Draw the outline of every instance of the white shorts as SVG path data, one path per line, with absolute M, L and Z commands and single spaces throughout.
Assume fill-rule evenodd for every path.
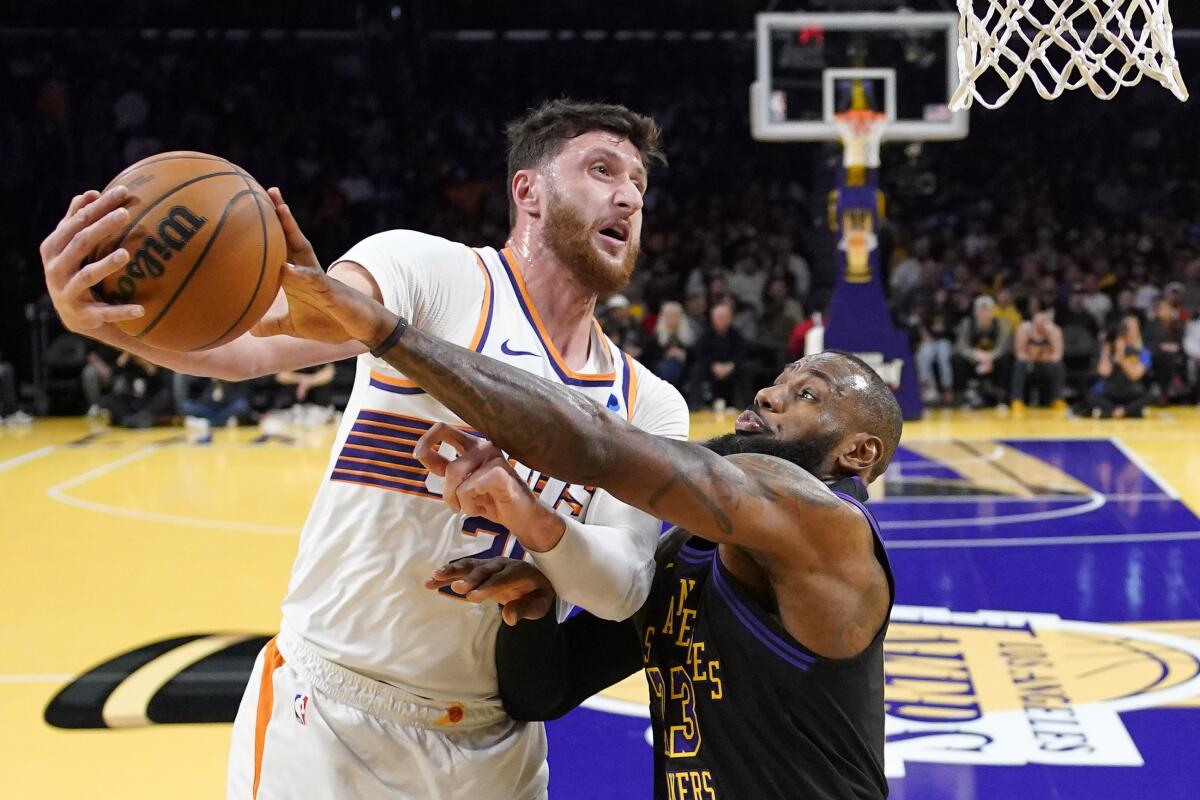
M 283 800 L 287 798 L 325 798 L 415 800 L 534 800 L 546 797 L 548 774 L 544 725 L 516 722 L 506 716 L 498 701 L 438 704 L 360 675 L 319 657 L 299 636 L 285 631 L 268 643 L 258 657 L 234 724 L 228 772 L 227 795 L 230 800 Z

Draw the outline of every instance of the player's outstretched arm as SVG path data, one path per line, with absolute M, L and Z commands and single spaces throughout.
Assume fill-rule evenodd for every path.
M 128 196 L 124 186 L 116 186 L 102 194 L 94 190 L 75 196 L 55 230 L 43 241 L 40 248 L 47 290 L 54 306 L 67 329 L 98 340 L 177 372 L 236 380 L 329 362 L 360 353 L 365 349 L 355 341 L 332 346 L 314 341 L 281 339 L 263 342 L 248 335 L 208 351 L 182 353 L 151 347 L 120 330 L 115 323 L 140 318 L 145 310 L 137 304 L 113 305 L 97 301 L 91 289 L 107 277 L 124 269 L 130 254 L 121 247 L 94 263 L 85 263 L 97 244 L 128 223 L 128 211 L 122 207 Z M 315 255 L 276 188 L 270 193 L 283 225 L 290 261 L 317 265 Z M 375 285 L 366 271 L 352 265 L 335 265 L 339 277 L 360 291 L 371 293 Z M 287 308 L 282 292 L 272 310 L 279 314 Z
M 386 308 L 315 269 L 288 266 L 282 283 L 291 305 L 326 315 L 323 332 L 331 321 L 341 327 L 343 338 L 359 340 L 519 462 L 573 484 L 600 486 L 621 501 L 715 541 L 724 541 L 782 556 L 796 565 L 825 566 L 847 555 L 845 548 L 862 546 L 865 538 L 840 535 L 846 531 L 865 529 L 866 520 L 809 473 L 783 460 L 757 454 L 723 458 L 697 444 L 670 440 L 643 432 L 574 391 L 406 326 Z M 292 319 L 260 326 L 259 334 L 307 335 Z M 882 443 L 875 437 L 865 438 L 860 455 L 864 466 L 872 464 Z M 424 458 L 432 459 L 439 443 L 426 436 L 420 449 Z
M 589 697 L 641 669 L 642 661 L 638 635 L 633 621 L 608 621 L 583 611 L 560 625 L 554 612 L 554 590 L 545 576 L 534 566 L 526 562 L 505 558 L 482 559 L 461 559 L 441 567 L 425 585 L 429 590 L 449 586 L 471 602 L 501 602 L 505 622 L 497 636 L 496 662 L 501 699 L 507 712 L 515 719 L 524 721 L 556 719 L 571 710 Z

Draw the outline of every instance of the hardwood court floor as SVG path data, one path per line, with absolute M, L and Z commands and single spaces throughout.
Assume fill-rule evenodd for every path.
M 1020 420 L 992 413 L 940 412 L 906 427 L 904 445 L 876 503 L 898 579 L 898 607 L 889 639 L 889 775 L 898 798 L 1111 797 L 1153 792 L 1158 800 L 1200 796 L 1200 766 L 1194 757 L 1200 721 L 1200 412 L 1175 407 L 1143 421 L 1100 422 L 1032 412 Z M 299 530 L 325 467 L 333 428 L 268 438 L 248 429 L 218 431 L 207 444 L 187 440 L 180 428 L 145 431 L 92 430 L 84 420 L 40 420 L 27 429 L 0 428 L 0 796 L 7 798 L 210 798 L 222 796 L 227 724 L 147 724 L 145 699 L 174 674 L 240 636 L 274 633 Z M 552 798 L 648 797 L 650 755 L 635 681 L 551 727 Z M 194 641 L 96 696 L 96 728 L 67 731 L 44 722 L 46 707 L 64 686 L 87 674 L 81 692 L 112 677 L 89 669 L 144 645 L 186 634 L 237 634 Z M 734 416 L 697 415 L 692 428 L 697 438 L 730 430 Z

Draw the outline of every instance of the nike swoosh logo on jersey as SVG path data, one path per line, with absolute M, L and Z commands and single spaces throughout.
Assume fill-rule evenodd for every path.
M 501 352 L 507 355 L 514 356 L 532 356 L 536 357 L 538 354 L 534 352 L 530 352 L 510 349 L 508 345 L 510 340 L 506 339 L 501 345 Z

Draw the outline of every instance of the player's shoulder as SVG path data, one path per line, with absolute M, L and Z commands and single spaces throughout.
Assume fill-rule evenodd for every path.
M 475 256 L 474 251 L 467 245 L 438 236 L 410 229 L 393 229 L 373 234 L 365 238 L 352 247 L 343 260 L 354 260 L 352 256 L 359 253 L 409 260 L 422 263 L 452 260 L 473 260 Z
M 678 389 L 669 382 L 661 378 L 635 358 L 625 355 L 630 361 L 632 375 L 631 380 L 636 381 L 636 393 L 633 417 L 633 422 L 640 425 L 643 421 L 658 420 L 669 425 L 670 431 L 653 431 L 676 438 L 687 438 L 690 415 L 686 402 Z

